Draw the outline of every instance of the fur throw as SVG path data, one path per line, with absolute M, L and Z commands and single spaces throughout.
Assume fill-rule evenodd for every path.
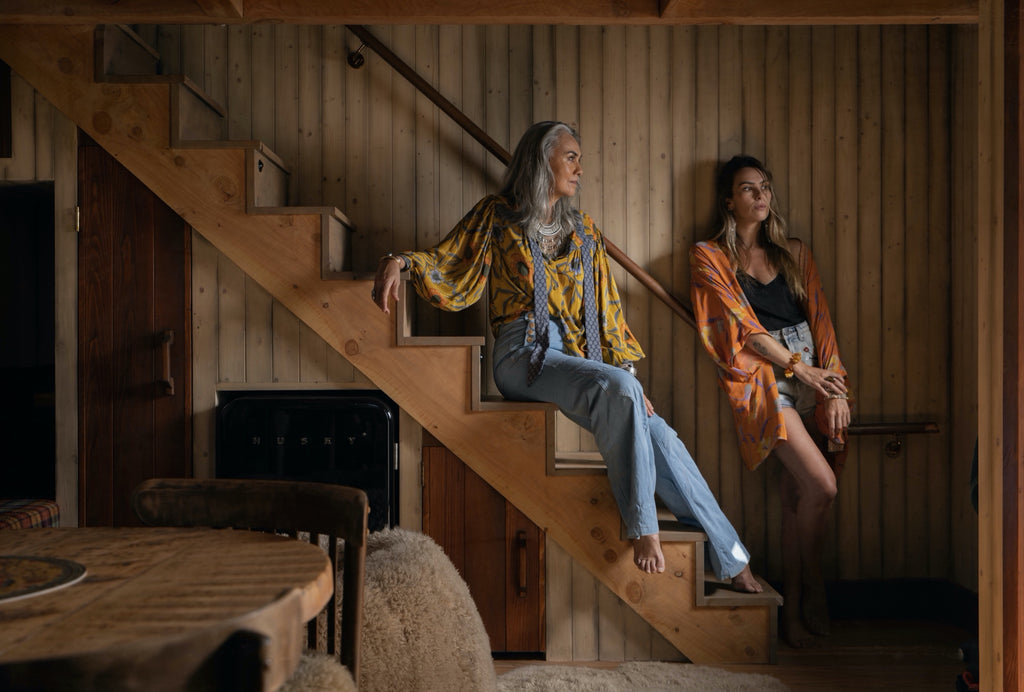
M 285 682 L 279 689 L 279 692 L 356 692 L 356 685 L 348 669 L 340 663 L 336 656 L 313 652 L 306 652 L 301 658 L 297 669 Z
M 466 584 L 441 548 L 427 535 L 396 528 L 371 533 L 368 537 L 359 687 L 360 692 L 436 692 L 440 690 L 472 690 L 476 692 L 496 692 L 497 684 L 488 635 Z M 281 692 L 355 692 L 355 685 L 349 672 L 336 658 L 316 653 L 305 653 L 295 673 L 281 687 Z
M 487 633 L 467 585 L 440 547 L 427 535 L 396 528 L 371 533 L 368 537 L 365 600 L 359 689 L 368 692 L 463 690 L 483 692 L 496 690 L 496 677 Z

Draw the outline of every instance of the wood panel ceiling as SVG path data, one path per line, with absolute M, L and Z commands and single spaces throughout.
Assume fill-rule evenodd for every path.
M 115 0 L 0 0 L 0 23 L 67 23 L 84 24 L 107 23 L 191 23 L 388 24 L 733 24 L 761 25 L 784 24 L 875 24 L 978 23 L 978 0 L 502 0 L 483 2 L 479 0 L 133 0 L 121 3 Z

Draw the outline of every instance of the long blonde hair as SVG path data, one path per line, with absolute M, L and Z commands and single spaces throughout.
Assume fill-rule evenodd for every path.
M 736 174 L 743 168 L 754 168 L 762 174 L 772 190 L 768 217 L 760 226 L 757 242 L 764 247 L 767 261 L 772 268 L 780 272 L 797 301 L 806 301 L 806 289 L 803 283 L 799 264 L 790 251 L 785 221 L 777 210 L 771 174 L 759 160 L 751 156 L 739 155 L 732 158 L 721 167 L 716 180 L 716 195 L 721 224 L 720 228 L 712 238 L 723 249 L 740 279 L 750 279 L 741 266 L 736 223 L 729 206 Z

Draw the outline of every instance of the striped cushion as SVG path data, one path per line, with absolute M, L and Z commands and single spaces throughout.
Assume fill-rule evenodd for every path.
M 59 509 L 56 501 L 43 499 L 14 499 L 10 500 L 0 500 L 0 529 L 59 527 Z

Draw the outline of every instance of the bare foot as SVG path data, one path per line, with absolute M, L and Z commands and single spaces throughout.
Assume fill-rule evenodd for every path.
M 812 634 L 824 636 L 830 634 L 830 621 L 826 597 L 824 589 L 822 585 L 812 586 L 804 584 L 802 592 L 801 607 L 801 615 L 804 627 Z
M 747 564 L 741 572 L 732 578 L 732 584 L 735 590 L 752 593 L 759 593 L 763 592 L 763 587 L 755 578 Z
M 650 574 L 665 572 L 665 560 L 660 544 L 659 534 L 651 534 L 638 537 L 633 543 L 634 562 L 639 570 Z
M 818 645 L 815 636 L 806 630 L 801 621 L 799 616 L 792 616 L 788 613 L 784 613 L 781 623 L 781 629 L 780 636 L 790 647 L 799 649 L 811 647 Z

